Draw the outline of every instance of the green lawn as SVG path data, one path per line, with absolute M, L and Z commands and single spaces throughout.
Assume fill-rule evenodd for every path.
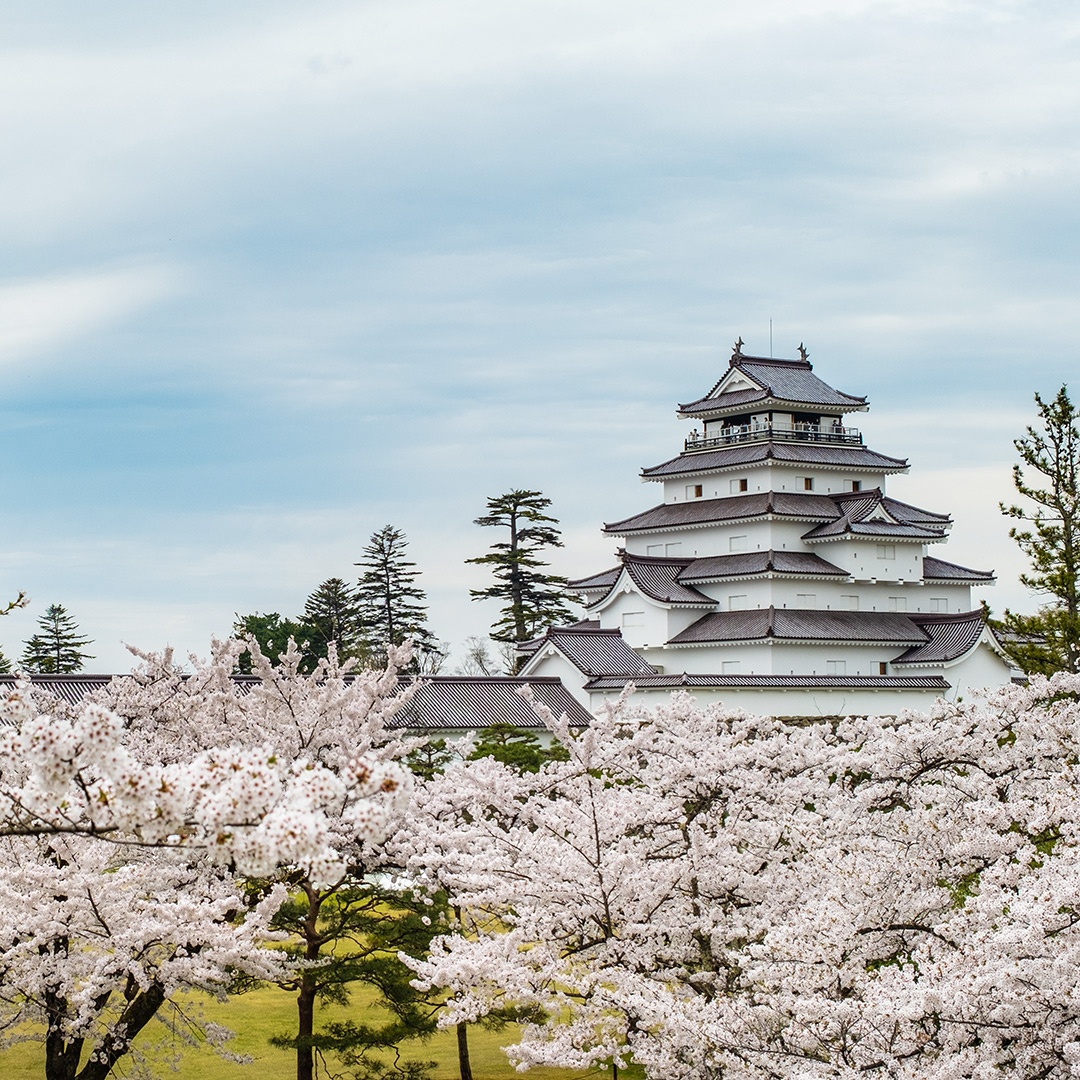
M 269 1045 L 269 1036 L 294 1030 L 295 1000 L 282 990 L 267 988 L 236 997 L 224 1004 L 196 997 L 188 999 L 193 1008 L 203 1008 L 206 1019 L 223 1025 L 238 1033 L 229 1046 L 234 1051 L 254 1058 L 247 1066 L 224 1061 L 208 1049 L 184 1049 L 177 1073 L 172 1073 L 166 1056 L 154 1070 L 157 1075 L 176 1076 L 190 1080 L 291 1080 L 295 1075 L 295 1056 Z M 498 1047 L 515 1042 L 516 1034 L 512 1027 L 495 1033 L 475 1025 L 470 1030 L 471 1061 L 475 1080 L 505 1080 L 517 1076 Z M 441 1080 L 454 1080 L 458 1077 L 456 1037 L 453 1030 L 439 1032 L 427 1042 L 407 1045 L 403 1058 L 435 1061 L 439 1064 L 434 1076 Z M 44 1051 L 41 1043 L 27 1043 L 0 1053 L 0 1076 L 5 1080 L 39 1080 L 44 1076 Z M 373 1020 L 377 1014 L 370 1004 L 374 996 L 358 986 L 351 1007 L 326 1010 L 328 1016 L 343 1016 L 359 1010 L 369 1011 Z M 580 1071 L 535 1068 L 526 1075 L 534 1080 L 572 1080 L 583 1075 Z M 175 1042 L 158 1023 L 148 1030 L 150 1039 L 166 1051 Z M 129 1071 L 122 1061 L 115 1074 L 123 1076 Z

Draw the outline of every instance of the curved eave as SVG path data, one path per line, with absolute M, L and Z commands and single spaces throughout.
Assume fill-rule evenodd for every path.
M 775 570 L 764 570 L 755 572 L 711 577 L 694 578 L 689 584 L 720 584 L 759 580 L 781 579 L 786 580 L 800 580 L 822 582 L 834 582 L 840 584 L 850 583 L 855 580 L 852 574 L 818 573 Z
M 862 412 L 868 411 L 869 405 L 865 399 L 851 398 L 849 402 L 839 402 L 827 403 L 800 401 L 778 398 L 767 393 L 760 398 L 709 408 L 705 407 L 708 401 L 717 399 L 701 399 L 697 402 L 681 403 L 677 405 L 676 411 L 678 418 L 693 419 L 708 419 L 754 411 L 764 408 L 791 411 L 819 412 L 831 415 L 834 411 L 839 413 Z
M 855 541 L 879 543 L 907 543 L 920 545 L 946 542 L 949 536 L 942 534 L 936 534 L 918 537 L 904 536 L 894 536 L 886 534 L 863 534 L 851 532 L 845 532 L 833 535 L 818 537 L 805 536 L 801 537 L 803 542 L 811 545 L 842 541 Z
M 650 604 L 667 610 L 678 609 L 710 611 L 716 608 L 718 601 L 713 600 L 693 601 L 675 601 L 655 596 L 644 591 L 633 578 L 625 567 L 614 585 L 599 599 L 587 605 L 588 611 L 599 611 L 605 609 L 620 596 L 628 594 L 637 595 Z
M 949 578 L 929 577 L 924 576 L 923 581 L 925 585 L 958 586 L 969 586 L 992 585 L 996 584 L 996 577 L 980 578 L 976 579 L 966 578 L 962 579 L 958 578 L 954 579 Z
M 660 648 L 671 649 L 755 645 L 808 645 L 817 647 L 828 646 L 845 646 L 879 648 L 914 647 L 924 642 L 911 641 L 907 643 L 894 640 L 827 638 L 793 638 L 767 635 L 753 638 L 712 640 L 689 642 L 680 642 L 668 641 Z M 927 666 L 944 666 L 940 663 Z
M 712 520 L 690 523 L 674 524 L 627 530 L 607 525 L 603 526 L 602 531 L 616 537 L 636 535 L 645 535 L 651 533 L 663 533 L 705 528 L 720 527 L 766 521 L 781 521 L 810 524 L 822 524 L 822 518 L 769 513 L 760 515 Z

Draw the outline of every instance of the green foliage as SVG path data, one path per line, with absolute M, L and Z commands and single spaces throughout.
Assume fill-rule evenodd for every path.
M 446 766 L 455 756 L 444 738 L 427 739 L 409 754 L 406 760 L 407 766 L 416 777 L 426 781 L 443 772 Z
M 466 560 L 466 563 L 490 566 L 497 583 L 484 589 L 469 591 L 473 600 L 494 599 L 502 601 L 501 617 L 493 624 L 491 636 L 495 641 L 520 642 L 528 640 L 549 625 L 564 622 L 574 618 L 570 604 L 580 599 L 568 593 L 566 578 L 542 572 L 547 563 L 541 560 L 540 553 L 546 548 L 563 546 L 557 519 L 545 513 L 552 502 L 538 491 L 516 489 L 487 500 L 487 514 L 475 519 L 475 524 L 487 528 L 504 528 L 508 530 L 507 539 L 492 544 L 488 554 Z
M 256 640 L 262 653 L 276 666 L 280 655 L 286 652 L 290 637 L 303 649 L 308 639 L 307 629 L 304 624 L 282 616 L 276 612 L 265 614 L 257 612 L 246 616 L 236 615 L 233 631 L 237 637 L 251 636 Z M 238 659 L 237 670 L 238 674 L 251 674 L 251 654 L 245 651 Z M 301 669 L 304 673 L 310 673 L 315 667 L 315 657 L 306 653 Z
M 427 625 L 426 594 L 416 583 L 420 573 L 406 556 L 407 540 L 403 531 L 387 525 L 371 536 L 369 543 L 363 550 L 365 558 L 355 564 L 362 569 L 356 594 L 368 640 L 375 644 L 372 662 L 376 667 L 385 662 L 385 643 L 399 645 L 409 638 L 414 642 L 416 653 L 412 670 L 434 673 L 446 654 Z
M 0 650 L 0 674 L 10 673 L 12 669 L 10 660 L 5 656 L 2 650 Z
M 357 588 L 336 577 L 325 580 L 307 599 L 301 620 L 311 653 L 315 658 L 326 658 L 330 644 L 335 645 L 339 661 L 354 658 L 364 662 L 370 653 L 362 607 Z
M 26 641 L 21 663 L 28 671 L 46 674 L 66 674 L 80 671 L 85 660 L 95 658 L 83 651 L 84 646 L 92 644 L 92 639 L 78 635 L 78 625 L 62 605 L 52 604 L 38 620 L 38 632 Z
M 1022 463 L 1013 466 L 1013 479 L 1017 492 L 1036 507 L 1000 505 L 1004 514 L 1023 523 L 1010 529 L 1010 534 L 1030 561 L 1031 571 L 1020 576 L 1022 584 L 1052 599 L 1034 615 L 1024 616 L 1006 611 L 1004 622 L 1008 651 L 1025 671 L 1049 674 L 1059 670 L 1080 672 L 1080 435 L 1077 424 L 1080 414 L 1070 399 L 1065 385 L 1049 403 L 1036 393 L 1039 427 L 1028 426 L 1025 436 L 1013 441 Z M 1033 472 L 1043 479 L 1032 482 L 1027 477 Z
M 358 1077 L 391 1076 L 411 1079 L 425 1074 L 414 1062 L 409 1071 L 387 1065 L 378 1054 L 409 1039 L 429 1037 L 435 1030 L 437 1008 L 410 985 L 414 974 L 398 957 L 400 951 L 415 956 L 426 955 L 432 938 L 444 928 L 436 917 L 439 900 L 428 904 L 412 891 L 391 889 L 354 875 L 340 885 L 320 892 L 305 882 L 276 913 L 272 926 L 293 936 L 285 950 L 306 963 L 293 978 L 279 984 L 308 1005 L 306 1022 L 303 1003 L 298 1034 L 274 1036 L 274 1046 L 295 1048 L 301 1058 L 318 1059 L 331 1055 Z M 374 988 L 385 1019 L 362 1023 L 351 1019 L 329 1022 L 316 1030 L 312 1022 L 314 1001 L 341 1006 L 349 1004 L 354 986 Z
M 533 732 L 505 723 L 499 723 L 483 728 L 469 760 L 492 757 L 519 772 L 537 772 L 544 763 L 551 761 L 564 761 L 570 759 L 567 750 L 556 742 L 545 748 Z

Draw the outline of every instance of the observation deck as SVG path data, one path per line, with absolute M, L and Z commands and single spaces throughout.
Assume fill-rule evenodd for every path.
M 856 445 L 862 446 L 863 439 L 859 429 L 837 425 L 823 427 L 816 424 L 797 422 L 790 425 L 752 424 L 722 428 L 719 435 L 706 437 L 694 434 L 684 441 L 685 452 L 704 451 L 744 443 L 772 441 Z

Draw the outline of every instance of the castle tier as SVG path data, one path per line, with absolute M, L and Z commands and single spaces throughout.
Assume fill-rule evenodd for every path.
M 623 541 L 616 566 L 570 584 L 585 598 L 590 618 L 574 627 L 553 628 L 525 647 L 524 675 L 558 675 L 592 709 L 631 682 L 648 695 L 689 687 L 696 696 L 783 717 L 895 712 L 904 707 L 924 708 L 936 696 L 954 697 L 970 688 L 999 685 L 1018 675 L 985 622 L 971 587 L 994 584 L 994 573 L 957 565 L 929 553 L 948 540 L 950 516 L 910 505 L 886 495 L 887 476 L 908 471 L 908 461 L 869 450 L 847 416 L 868 409 L 867 399 L 839 392 L 817 378 L 802 346 L 797 361 L 745 356 L 739 342 L 723 375 L 705 396 L 677 409 L 694 427 L 678 457 L 642 471 L 642 479 L 662 486 L 663 502 L 603 529 Z

